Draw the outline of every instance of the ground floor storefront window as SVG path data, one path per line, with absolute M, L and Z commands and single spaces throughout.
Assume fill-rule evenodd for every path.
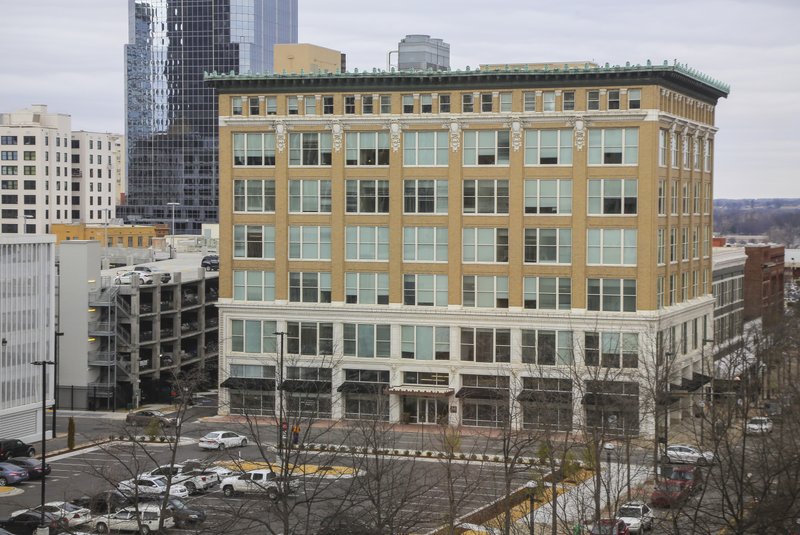
M 230 391 L 230 413 L 235 414 L 257 416 L 275 416 L 275 396 L 274 392 L 267 393 L 252 391 Z

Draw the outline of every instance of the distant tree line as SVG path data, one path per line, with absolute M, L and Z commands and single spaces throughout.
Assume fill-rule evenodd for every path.
M 714 232 L 720 235 L 738 234 L 743 235 L 767 235 L 770 241 L 783 244 L 791 248 L 800 246 L 800 199 L 716 199 L 714 203 Z

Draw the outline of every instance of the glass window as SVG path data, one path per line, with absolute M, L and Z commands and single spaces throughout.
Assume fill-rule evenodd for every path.
M 449 162 L 449 148 L 448 133 L 443 131 L 429 131 L 425 132 L 403 132 L 404 166 L 447 166 Z
M 387 358 L 391 356 L 390 345 L 390 336 L 391 326 L 384 324 L 359 324 L 345 323 L 343 326 L 343 352 L 344 356 L 364 358 Z
M 635 215 L 637 211 L 637 179 L 597 179 L 588 181 L 588 213 L 592 215 Z
M 595 129 L 589 128 L 589 148 L 588 161 L 589 165 L 607 165 L 612 164 L 633 165 L 638 164 L 638 128 L 623 128 Z
M 362 114 L 367 115 L 374 113 L 374 99 L 372 95 L 363 95 L 361 99 L 362 105 Z
M 354 95 L 346 95 L 344 98 L 344 114 L 356 114 L 356 99 Z
M 317 115 L 316 108 L 317 110 L 316 103 L 316 96 L 304 96 L 304 115 Z
M 591 90 L 587 92 L 587 110 L 592 111 L 600 109 L 600 94 L 599 90 Z
M 250 212 L 267 213 L 275 211 L 275 180 L 234 180 L 234 212 Z
M 489 363 L 498 362 L 510 362 L 510 329 L 476 328 L 461 328 L 460 332 L 461 352 L 461 361 L 485 362 Z
M 401 353 L 402 358 L 421 360 L 449 360 L 450 354 L 450 331 L 448 327 L 417 326 L 411 325 L 403 325 L 401 329 L 401 340 L 402 342 Z
M 572 204 L 572 180 L 539 180 L 529 179 L 525 181 L 524 210 L 526 214 L 571 214 Z
M 465 180 L 463 184 L 463 214 L 508 214 L 509 202 L 508 180 Z
M 232 351 L 236 352 L 255 353 L 275 353 L 277 348 L 276 339 L 276 321 L 246 320 L 237 320 L 235 319 L 231 321 L 231 337 Z
M 438 98 L 439 102 L 439 113 L 451 113 L 451 101 L 450 94 L 439 94 Z
M 433 109 L 432 98 L 432 94 L 421 94 L 420 97 L 420 113 L 432 113 Z
M 463 262 L 508 262 L 508 228 L 463 228 Z
M 333 355 L 333 323 L 299 322 L 287 322 L 287 333 L 286 337 L 287 353 L 291 355 L 328 356 Z M 291 379 L 322 380 L 330 381 L 329 369 L 307 368 L 287 367 L 287 377 Z
M 234 258 L 275 259 L 275 230 L 274 226 L 249 225 L 234 225 Z
M 543 365 L 547 366 L 573 364 L 572 331 L 538 330 L 523 329 L 521 335 L 521 355 L 523 363 Z
M 266 115 L 277 115 L 277 96 L 266 96 L 265 99 L 265 103 Z
M 495 131 L 493 130 L 486 130 L 476 131 L 464 131 L 463 165 L 509 165 L 509 146 L 510 132 L 506 130 Z
M 448 184 L 447 180 L 404 180 L 404 213 L 428 213 L 447 214 L 448 192 Z
M 471 93 L 463 93 L 462 96 L 462 113 L 470 113 L 474 112 L 474 95 Z
M 346 211 L 349 213 L 389 213 L 389 186 L 387 180 L 346 180 Z
M 234 166 L 275 166 L 275 137 L 274 133 L 234 133 L 233 138 Z
M 562 94 L 562 111 L 575 111 L 575 91 L 564 91 Z
M 571 279 L 566 277 L 540 277 L 524 276 L 523 295 L 523 308 L 532 309 L 553 310 L 558 309 L 563 310 L 567 310 L 571 308 Z
M 591 311 L 611 311 L 636 312 L 636 279 L 596 279 L 590 278 L 587 282 L 587 309 Z
M 619 89 L 607 90 L 607 110 L 620 110 L 620 93 Z
M 345 273 L 345 302 L 351 304 L 389 304 L 388 273 Z
M 535 92 L 523 92 L 523 110 L 526 112 L 536 112 L 536 96 Z
M 260 110 L 259 99 L 258 97 L 249 97 L 249 115 L 256 116 L 260 114 Z
M 492 93 L 480 93 L 481 105 L 481 112 L 488 113 L 493 112 L 493 97 Z
M 414 99 L 413 95 L 402 95 L 402 109 L 404 114 L 409 114 L 414 113 Z
M 629 89 L 628 92 L 628 109 L 641 109 L 641 89 Z
M 555 91 L 544 91 L 542 94 L 542 103 L 544 112 L 551 112 L 555 111 Z
M 231 113 L 235 116 L 239 116 L 243 115 L 243 97 L 231 97 Z M 57 139 L 58 142 L 58 138 Z
M 540 165 L 571 165 L 573 154 L 572 130 L 533 130 L 527 129 L 525 133 L 525 165 L 533 166 Z
M 389 257 L 389 227 L 357 226 L 347 226 L 345 229 L 346 243 L 345 256 L 347 260 L 357 260 L 388 261 Z
M 386 132 L 348 132 L 346 135 L 346 165 L 351 166 L 366 166 L 389 165 L 389 134 Z
M 331 303 L 331 277 L 330 273 L 320 272 L 289 272 L 289 302 Z
M 233 299 L 239 301 L 275 301 L 275 279 L 274 272 L 268 271 L 233 271 L 233 284 L 234 288 Z
M 588 229 L 588 251 L 587 264 L 618 265 L 636 265 L 637 259 L 637 229 Z
M 569 228 L 555 229 L 527 228 L 524 231 L 524 261 L 527 263 L 555 263 L 566 264 L 571 263 L 571 250 L 572 252 L 571 234 L 572 230 Z
M 446 262 L 448 257 L 448 229 L 444 227 L 405 227 L 403 230 L 403 260 L 407 262 Z
M 289 211 L 295 213 L 330 213 L 331 209 L 331 180 L 290 180 L 288 184 L 289 186 Z
M 403 304 L 415 306 L 448 306 L 448 275 L 422 274 L 404 274 L 403 283 Z
M 299 113 L 298 96 L 286 96 L 287 112 L 288 115 L 296 115 Z
M 491 308 L 508 308 L 508 277 L 504 276 L 476 275 L 465 275 L 463 278 L 463 307 Z
M 331 256 L 331 236 L 330 227 L 324 226 L 289 226 L 289 259 L 312 260 L 330 260 Z
M 380 95 L 380 114 L 391 114 L 392 110 L 391 109 L 391 95 Z
M 499 93 L 500 112 L 512 112 L 512 94 L 507 92 Z
M 331 137 L 331 133 L 322 133 L 315 132 L 311 133 L 289 133 L 289 165 L 298 166 L 330 166 L 332 161 Z
M 323 114 L 327 115 L 334 113 L 334 96 L 322 96 L 323 106 Z

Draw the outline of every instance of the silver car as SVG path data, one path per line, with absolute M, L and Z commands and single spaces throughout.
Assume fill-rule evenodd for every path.
M 708 464 L 713 462 L 714 457 L 713 452 L 708 451 L 704 452 L 692 446 L 684 445 L 669 445 L 666 450 L 667 462 L 675 464 L 683 463 L 702 464 Z

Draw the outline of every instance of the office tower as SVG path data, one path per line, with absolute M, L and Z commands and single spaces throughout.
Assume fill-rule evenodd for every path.
M 297 0 L 129 0 L 129 24 L 130 42 L 126 47 L 126 131 L 128 147 L 127 205 L 120 207 L 118 214 L 133 222 L 164 223 L 171 219 L 171 207 L 166 203 L 181 203 L 175 210 L 175 225 L 178 233 L 199 233 L 203 222 L 216 222 L 218 218 L 217 116 L 214 89 L 205 86 L 203 72 L 267 73 L 273 69 L 273 44 L 297 42 Z
M 441 39 L 432 38 L 428 35 L 408 35 L 398 43 L 398 70 L 450 70 L 450 45 Z
M 687 389 L 702 372 L 705 342 L 713 334 L 711 235 L 715 105 L 729 87 L 682 65 L 603 67 L 587 66 L 489 65 L 479 70 L 244 77 L 220 74 L 207 77 L 219 94 L 221 198 L 220 245 L 221 412 L 273 414 L 277 394 L 284 396 L 288 411 L 332 419 L 374 417 L 396 422 L 504 427 L 561 430 L 582 426 L 601 427 L 606 434 L 656 434 L 659 418 L 680 418 L 690 399 Z M 227 378 L 261 377 L 262 382 L 223 382 Z M 276 370 L 281 347 L 288 365 Z M 246 105 L 257 94 L 261 106 Z

